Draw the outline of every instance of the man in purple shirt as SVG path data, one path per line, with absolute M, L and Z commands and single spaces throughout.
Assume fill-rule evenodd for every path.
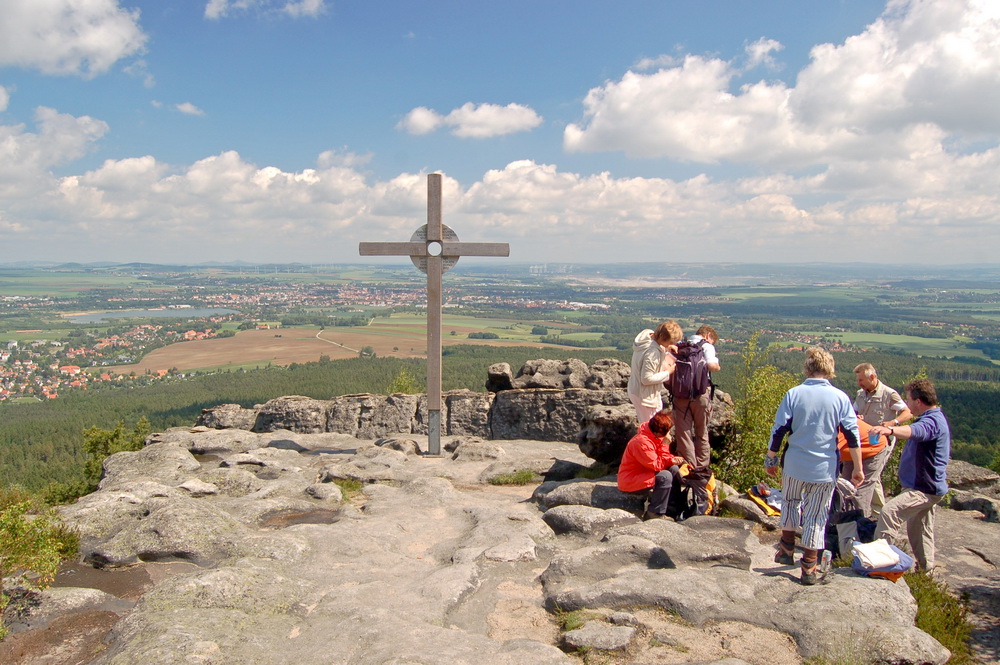
M 911 425 L 884 427 L 879 425 L 870 430 L 907 440 L 900 459 L 899 476 L 903 491 L 887 503 L 880 514 L 875 536 L 899 544 L 901 528 L 905 525 L 907 537 L 919 568 L 930 572 L 935 563 L 934 520 L 935 507 L 948 492 L 947 467 L 950 457 L 950 428 L 938 402 L 933 384 L 925 379 L 913 380 L 905 386 L 906 404 L 916 419 Z

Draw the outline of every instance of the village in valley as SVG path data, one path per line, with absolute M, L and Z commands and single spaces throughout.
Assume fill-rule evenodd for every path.
M 290 269 L 239 273 L 145 266 L 137 268 L 7 270 L 0 286 L 0 401 L 55 399 L 68 391 L 123 384 L 143 385 L 166 379 L 185 379 L 201 367 L 149 367 L 135 372 L 134 365 L 152 351 L 169 345 L 236 336 L 247 329 L 348 327 L 362 331 L 373 321 L 407 312 L 420 316 L 426 309 L 426 288 L 413 268 L 341 266 L 305 275 Z M 629 330 L 612 335 L 615 320 L 713 312 L 729 318 L 728 309 L 759 303 L 761 312 L 774 314 L 770 325 L 753 324 L 769 339 L 790 353 L 819 342 L 834 352 L 863 351 L 880 346 L 870 340 L 908 339 L 970 357 L 978 353 L 964 344 L 989 345 L 999 332 L 994 314 L 998 298 L 995 288 L 902 287 L 884 281 L 863 286 L 847 283 L 783 286 L 761 281 L 755 286 L 719 286 L 700 275 L 684 287 L 667 288 L 645 285 L 613 266 L 544 267 L 526 266 L 494 273 L 476 268 L 449 276 L 444 293 L 444 311 L 481 320 L 486 338 L 625 349 L 630 339 Z M 813 299 L 810 293 L 821 293 L 830 302 L 808 314 L 809 323 L 779 324 L 786 301 L 797 322 L 803 315 L 799 301 Z M 853 319 L 859 303 L 870 302 L 893 312 L 881 322 Z M 520 321 L 534 323 L 535 336 L 513 334 Z M 739 345 L 731 343 L 725 351 L 735 353 Z M 787 275 L 773 278 L 773 282 L 788 281 Z M 879 334 L 859 336 L 865 330 Z

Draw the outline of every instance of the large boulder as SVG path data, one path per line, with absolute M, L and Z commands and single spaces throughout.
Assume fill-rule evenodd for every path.
M 245 408 L 237 404 L 224 404 L 203 410 L 197 422 L 203 426 L 216 429 L 231 429 L 253 430 L 257 415 L 257 410 Z
M 598 462 L 612 466 L 618 466 L 628 442 L 638 431 L 638 423 L 634 407 L 630 402 L 625 404 L 591 406 L 586 409 L 583 420 L 582 427 L 577 439 L 581 452 Z
M 507 362 L 502 362 L 491 365 L 488 370 L 487 382 L 485 386 L 488 392 L 495 393 L 504 390 L 509 390 L 513 388 L 513 374 L 510 366 Z
M 589 368 L 590 374 L 585 382 L 585 387 L 592 390 L 613 389 L 627 389 L 631 371 L 630 364 L 617 359 L 598 359 Z
M 575 441 L 580 430 L 589 407 L 618 405 L 629 401 L 624 390 L 590 390 L 583 388 L 563 389 L 517 389 L 496 393 L 491 416 L 492 437 L 498 439 L 525 439 Z
M 318 400 L 303 396 L 285 396 L 268 401 L 257 409 L 257 416 L 253 430 L 259 432 L 268 432 L 280 429 L 285 429 L 303 432 L 322 432 L 327 431 L 327 424 L 329 405 L 328 401 Z
M 579 359 L 559 360 L 538 359 L 526 361 L 512 383 L 514 389 L 539 388 L 557 389 L 562 388 L 584 388 L 590 374 L 588 365 Z

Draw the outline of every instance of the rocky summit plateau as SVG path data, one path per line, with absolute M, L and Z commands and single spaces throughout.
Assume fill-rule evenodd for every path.
M 775 525 L 732 489 L 722 504 L 725 516 L 640 522 L 636 497 L 617 492 L 613 476 L 590 479 L 579 474 L 629 436 L 627 401 L 620 378 L 583 385 L 518 386 L 523 372 L 478 397 L 479 407 L 449 411 L 441 456 L 427 456 L 420 396 L 346 396 L 327 401 L 287 396 L 250 409 L 225 404 L 205 412 L 197 425 L 152 434 L 142 450 L 109 456 L 99 490 L 61 509 L 63 520 L 81 532 L 80 558 L 63 568 L 54 586 L 7 609 L 11 634 L 0 645 L 0 662 L 30 665 L 242 664 L 498 665 L 595 663 L 649 665 L 665 663 L 790 664 L 821 658 L 826 662 L 945 663 L 951 654 L 915 624 L 916 604 L 906 583 L 860 577 L 847 569 L 835 569 L 829 584 L 807 588 L 798 583 L 798 568 L 774 564 Z M 939 578 L 969 597 L 975 654 L 982 663 L 1000 661 L 999 476 L 957 461 L 952 463 L 953 508 L 937 511 Z M 527 485 L 501 484 L 511 474 L 529 471 L 538 479 Z M 446 404 L 471 403 L 470 395 L 450 396 Z M 519 416 L 506 406 L 522 404 Z

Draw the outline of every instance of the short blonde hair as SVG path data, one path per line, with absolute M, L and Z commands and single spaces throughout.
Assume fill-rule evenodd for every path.
M 653 336 L 654 340 L 662 345 L 666 345 L 678 342 L 683 338 L 683 332 L 680 326 L 673 320 L 668 320 L 659 324 Z
M 835 378 L 835 362 L 831 354 L 821 347 L 815 346 L 807 349 L 804 364 L 804 374 L 808 377 L 814 377 Z

